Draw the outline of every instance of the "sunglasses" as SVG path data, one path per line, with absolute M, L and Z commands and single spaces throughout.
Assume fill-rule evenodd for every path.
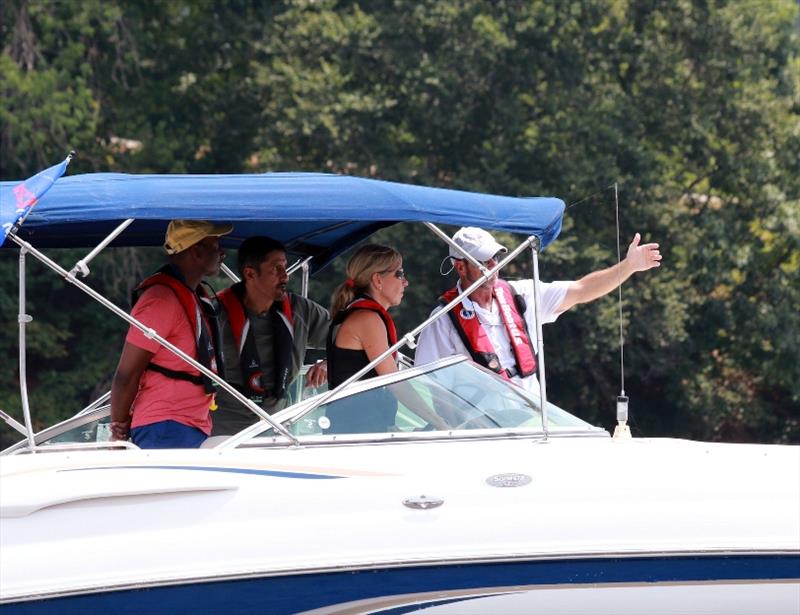
M 404 270 L 401 268 L 398 269 L 393 271 L 387 271 L 381 272 L 381 275 L 385 275 L 391 273 L 393 273 L 394 277 L 401 280 L 407 279 Z

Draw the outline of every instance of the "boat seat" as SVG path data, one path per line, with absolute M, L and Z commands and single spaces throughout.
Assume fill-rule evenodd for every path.
M 200 448 L 212 448 L 231 437 L 227 435 L 217 435 L 215 436 L 210 436 L 201 444 Z

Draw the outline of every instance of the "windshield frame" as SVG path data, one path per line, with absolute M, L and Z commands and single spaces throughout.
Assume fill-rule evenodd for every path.
M 34 434 L 34 439 L 36 446 L 35 452 L 49 452 L 67 448 L 74 450 L 92 450 L 114 448 L 139 448 L 129 442 L 105 440 L 80 442 L 62 442 L 48 443 L 48 441 L 80 427 L 99 421 L 110 416 L 110 403 L 97 406 L 93 404 L 74 415 L 62 421 L 44 429 Z M 0 456 L 34 452 L 30 447 L 27 439 L 23 439 L 0 451 Z
M 283 435 L 260 436 L 270 425 L 264 421 L 259 421 L 232 436 L 217 436 L 221 440 L 210 448 L 218 449 L 239 448 L 278 448 L 304 446 L 344 446 L 370 444 L 391 444 L 421 442 L 464 440 L 529 439 L 546 440 L 542 427 L 528 427 L 400 432 L 372 433 L 298 435 L 296 445 Z M 72 450 L 94 450 L 106 448 L 137 448 L 133 445 L 125 446 L 119 442 L 103 441 L 79 443 L 44 443 L 69 431 L 107 417 L 111 407 L 106 404 L 93 408 L 89 407 L 69 418 L 35 434 L 35 440 L 41 452 L 52 452 L 68 448 Z M 464 362 L 471 363 L 472 367 L 494 376 L 493 372 L 476 364 L 464 355 L 455 355 L 424 365 L 402 369 L 389 374 L 355 382 L 333 396 L 329 402 L 344 398 Z M 322 394 L 302 400 L 272 415 L 273 420 L 290 424 L 301 420 L 316 408 L 314 402 Z M 555 437 L 611 437 L 608 431 L 584 421 L 590 427 L 584 428 L 556 426 L 550 425 L 547 435 Z M 27 439 L 23 439 L 0 452 L 0 456 L 29 452 Z M 574 416 L 569 412 L 548 401 L 549 405 Z M 526 393 L 537 397 L 533 391 Z
M 549 425 L 545 431 L 541 425 L 536 427 L 507 427 L 483 429 L 371 433 L 296 435 L 298 442 L 295 446 L 316 445 L 328 445 L 444 440 L 522 438 L 538 438 L 545 439 L 547 435 L 561 437 L 611 437 L 608 431 L 575 417 L 586 424 L 584 428 Z M 494 373 L 476 364 L 464 355 L 455 355 L 427 364 L 355 382 L 332 396 L 326 403 L 332 402 L 366 391 L 382 387 L 460 363 L 471 363 L 473 367 L 495 377 Z M 285 436 L 277 434 L 260 436 L 270 426 L 263 421 L 259 421 L 216 445 L 214 449 L 266 447 L 294 445 Z M 318 408 L 317 401 L 322 394 L 303 400 L 272 415 L 272 419 L 288 428 Z M 546 403 L 569 415 L 574 415 L 550 402 Z M 536 398 L 536 393 L 526 392 Z

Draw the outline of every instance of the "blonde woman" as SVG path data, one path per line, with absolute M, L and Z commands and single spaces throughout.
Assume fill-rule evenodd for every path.
M 328 338 L 328 375 L 330 388 L 336 387 L 385 351 L 397 341 L 396 327 L 387 309 L 401 304 L 404 291 L 408 284 L 402 265 L 402 256 L 392 247 L 374 244 L 362 246 L 352 257 L 347 266 L 348 279 L 333 293 L 331 313 L 333 318 Z M 371 377 L 397 371 L 397 366 L 394 357 L 388 357 L 364 376 Z
M 333 317 L 327 344 L 329 387 L 336 387 L 383 353 L 397 341 L 397 333 L 388 309 L 400 304 L 405 290 L 409 283 L 402 267 L 402 257 L 399 252 L 388 246 L 369 244 L 359 249 L 350 260 L 347 267 L 348 278 L 335 292 L 332 299 L 331 313 Z M 399 398 L 406 408 L 428 423 L 432 429 L 448 429 L 448 424 L 410 387 L 395 384 L 379 388 L 331 403 L 326 410 L 326 417 L 331 421 L 326 433 L 383 433 L 397 430 L 396 417 Z M 396 356 L 389 356 L 363 377 L 371 377 L 397 372 Z
M 328 375 L 330 389 L 336 387 L 383 353 L 397 341 L 396 327 L 387 309 L 400 304 L 408 282 L 402 268 L 402 256 L 392 247 L 374 244 L 362 246 L 351 258 L 346 271 L 348 278 L 334 293 L 331 308 L 332 320 L 327 343 Z M 328 433 L 385 432 L 394 428 L 398 400 L 385 389 L 377 389 L 359 403 L 348 398 L 331 404 L 325 413 L 331 423 Z M 396 357 L 389 356 L 363 377 L 368 378 L 397 371 Z

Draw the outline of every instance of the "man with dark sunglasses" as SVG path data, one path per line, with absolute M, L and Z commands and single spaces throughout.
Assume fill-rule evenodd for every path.
M 534 308 L 533 280 L 505 282 L 495 274 L 449 312 L 448 317 L 439 319 L 422 331 L 416 352 L 416 363 L 422 365 L 453 354 L 464 354 L 471 357 L 474 361 L 529 390 L 538 391 L 536 350 L 537 344 Z M 609 293 L 636 272 L 660 266 L 661 256 L 656 243 L 640 245 L 640 236 L 637 232 L 630 245 L 625 259 L 611 267 L 591 273 L 575 281 L 560 281 L 540 284 L 542 324 L 554 322 L 558 316 L 575 305 L 592 301 Z M 508 251 L 485 230 L 474 227 L 463 227 L 453 235 L 453 241 L 467 253 L 490 270 L 497 264 L 498 255 Z M 456 286 L 443 294 L 432 314 L 437 312 L 482 276 L 480 269 L 465 258 L 461 252 L 451 246 L 449 255 L 459 279 Z

